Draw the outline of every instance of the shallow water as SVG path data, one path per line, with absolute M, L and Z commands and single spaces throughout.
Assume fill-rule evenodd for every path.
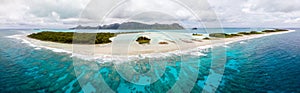
M 218 74 L 223 65 L 221 61 L 217 67 L 211 67 L 212 64 L 218 64 L 218 61 L 211 64 L 212 60 L 225 60 L 211 55 L 214 53 L 225 48 L 223 47 L 216 47 L 213 52 L 212 49 L 200 52 L 207 54 L 206 56 L 193 56 L 186 54 L 181 56 L 175 55 L 170 57 L 155 59 L 141 59 L 121 64 L 103 63 L 92 61 L 87 61 L 73 57 L 66 53 L 59 53 L 44 49 L 35 49 L 31 47 L 19 40 L 4 37 L 7 36 L 21 33 L 25 30 L 0 30 L 0 37 L 0 92 L 91 92 L 95 91 L 100 92 L 163 92 L 193 92 L 197 93 L 203 91 L 213 92 L 214 87 L 207 87 L 211 83 L 217 83 L 216 92 L 300 92 L 300 68 L 300 37 L 300 29 L 297 31 L 290 33 L 264 37 L 245 41 L 242 43 L 238 42 L 227 45 L 225 70 L 224 74 Z M 219 81 L 209 83 L 207 79 L 213 79 L 223 75 Z M 225 29 L 226 32 L 243 31 L 246 29 Z

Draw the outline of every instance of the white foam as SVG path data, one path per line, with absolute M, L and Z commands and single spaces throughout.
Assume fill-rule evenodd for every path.
M 229 48 L 229 46 L 225 45 L 222 47 Z
M 247 42 L 242 41 L 238 43 L 242 44 L 245 44 Z
M 196 56 L 206 56 L 206 54 L 199 52 L 192 52 L 191 55 Z
M 13 35 L 11 36 L 5 36 L 8 38 L 13 38 L 19 40 L 21 40 L 21 43 L 23 43 L 27 44 L 32 47 L 38 47 L 25 39 L 19 38 L 23 35 Z
M 38 46 L 38 47 L 46 49 L 51 50 L 54 52 L 61 53 L 70 53 L 71 54 L 73 52 L 61 49 L 48 47 L 42 46 Z
M 33 49 L 40 50 L 41 50 L 41 48 L 38 47 L 36 48 Z
M 20 37 L 25 36 L 23 35 L 13 35 L 11 36 L 6 36 L 7 38 L 11 38 L 19 40 L 21 40 L 21 44 L 22 43 L 26 44 L 32 47 L 34 47 L 34 49 L 39 50 L 43 48 L 45 49 L 52 50 L 54 52 L 63 53 L 61 52 L 69 53 L 73 53 L 71 51 L 67 51 L 62 49 L 53 48 L 49 47 L 36 45 L 29 41 Z

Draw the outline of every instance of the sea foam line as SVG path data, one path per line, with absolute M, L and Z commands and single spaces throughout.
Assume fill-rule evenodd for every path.
M 22 43 L 29 45 L 27 46 L 34 47 L 34 49 L 39 50 L 42 48 L 50 50 L 54 52 L 63 53 L 61 52 L 67 53 L 71 53 L 73 52 L 67 51 L 62 49 L 54 48 L 43 46 L 36 45 L 29 41 L 20 37 L 25 36 L 23 35 L 12 35 L 10 36 L 6 36 L 7 38 L 11 38 L 19 40 L 21 40 L 21 44 Z

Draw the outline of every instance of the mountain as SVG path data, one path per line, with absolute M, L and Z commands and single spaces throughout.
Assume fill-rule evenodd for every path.
M 122 24 L 117 23 L 106 25 L 93 27 L 89 26 L 84 26 L 78 25 L 77 27 L 71 28 L 69 29 L 124 29 L 128 30 L 145 29 L 156 29 L 161 30 L 161 29 L 165 30 L 174 29 L 183 29 L 185 28 L 177 23 L 169 24 L 157 24 L 159 23 L 151 24 L 147 24 L 135 22 L 126 22 L 124 23 L 120 23 Z

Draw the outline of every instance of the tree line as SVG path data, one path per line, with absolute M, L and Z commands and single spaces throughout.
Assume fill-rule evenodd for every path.
M 44 41 L 49 41 L 63 43 L 67 43 L 72 44 L 70 43 L 79 44 L 103 44 L 113 42 L 108 38 L 114 37 L 118 34 L 114 33 L 85 33 L 67 32 L 55 32 L 45 31 L 43 32 L 34 33 L 29 35 L 28 36 L 28 37 Z

